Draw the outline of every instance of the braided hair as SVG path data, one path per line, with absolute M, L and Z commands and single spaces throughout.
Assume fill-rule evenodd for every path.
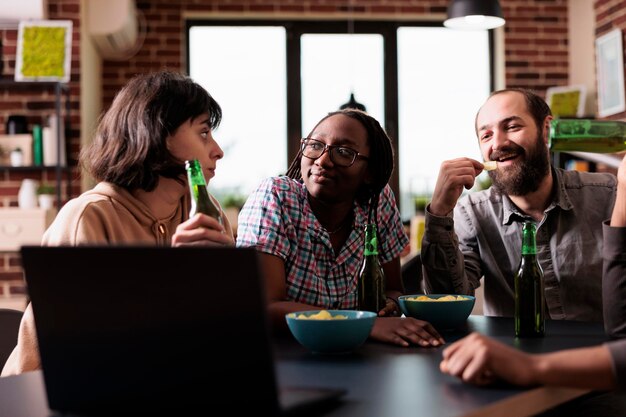
M 337 115 L 343 115 L 356 120 L 364 127 L 367 133 L 367 139 L 370 149 L 370 153 L 368 161 L 368 169 L 373 180 L 368 184 L 363 183 L 357 192 L 356 198 L 359 204 L 364 205 L 369 203 L 368 218 L 368 222 L 371 222 L 372 210 L 375 220 L 379 196 L 381 192 L 388 183 L 394 168 L 393 148 L 389 137 L 377 120 L 365 112 L 351 108 L 347 108 L 342 110 L 331 112 L 319 121 L 311 131 L 308 136 L 324 121 L 330 117 Z M 300 149 L 288 168 L 286 175 L 291 178 L 297 180 L 302 181 L 301 165 L 302 153 L 302 149 Z

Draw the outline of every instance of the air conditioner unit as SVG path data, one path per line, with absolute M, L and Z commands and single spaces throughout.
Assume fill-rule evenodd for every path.
M 131 53 L 136 47 L 138 35 L 138 27 L 137 12 L 134 0 L 90 0 L 85 2 L 87 9 L 87 18 L 88 30 L 101 56 L 106 59 L 113 59 L 123 57 Z
M 17 1 L 11 0 L 0 0 L 0 30 L 13 29 L 18 29 L 19 22 L 23 20 L 43 20 L 47 19 L 47 0 L 21 0 Z

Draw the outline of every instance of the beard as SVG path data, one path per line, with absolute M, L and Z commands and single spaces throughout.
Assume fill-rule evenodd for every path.
M 494 187 L 504 194 L 516 196 L 523 196 L 537 190 L 542 180 L 548 175 L 550 168 L 550 162 L 547 146 L 543 140 L 542 132 L 540 130 L 537 137 L 535 146 L 527 151 L 518 145 L 513 143 L 509 146 L 493 153 L 490 158 L 493 160 L 497 159 L 502 155 L 521 155 L 521 161 L 508 167 L 504 170 L 498 169 L 489 172 Z

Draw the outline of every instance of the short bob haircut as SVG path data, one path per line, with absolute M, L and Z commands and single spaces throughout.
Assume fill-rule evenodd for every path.
M 219 105 L 204 88 L 185 75 L 167 71 L 134 76 L 117 94 L 107 112 L 101 117 L 93 142 L 81 151 L 80 162 L 87 172 L 98 181 L 106 181 L 129 190 L 141 189 L 147 191 L 155 190 L 160 176 L 177 179 L 185 176 L 183 162 L 177 159 L 168 151 L 166 139 L 184 123 L 208 112 L 211 130 L 217 128 L 221 120 L 222 112 Z

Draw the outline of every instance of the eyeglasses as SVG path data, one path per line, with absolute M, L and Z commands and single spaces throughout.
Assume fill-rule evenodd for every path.
M 326 151 L 328 151 L 331 161 L 335 164 L 342 167 L 349 167 L 353 165 L 357 157 L 368 160 L 369 158 L 350 148 L 344 146 L 328 145 L 315 139 L 309 138 L 303 138 L 301 141 L 301 147 L 302 155 L 313 160 L 320 158 Z

